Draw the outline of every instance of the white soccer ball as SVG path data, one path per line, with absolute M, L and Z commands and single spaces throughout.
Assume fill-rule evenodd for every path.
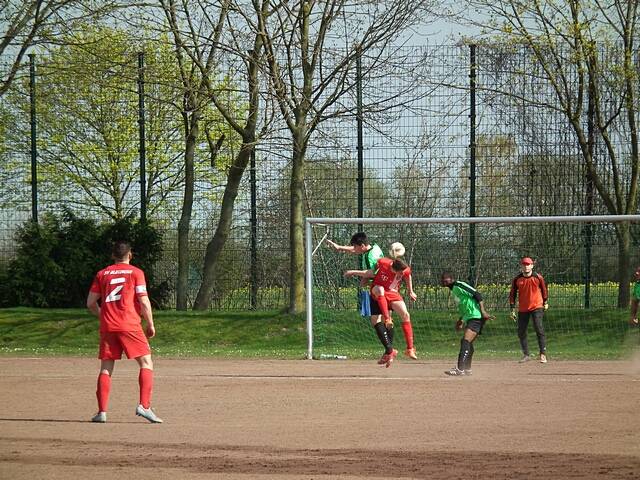
M 405 248 L 403 244 L 399 242 L 395 242 L 391 244 L 389 252 L 390 256 L 390 257 L 395 259 L 404 256 L 405 252 Z

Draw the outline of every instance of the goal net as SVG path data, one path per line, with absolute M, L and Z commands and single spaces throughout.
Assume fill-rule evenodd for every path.
M 640 343 L 640 329 L 629 326 L 629 297 L 633 288 L 635 268 L 640 264 L 640 215 L 616 216 L 451 218 L 377 218 L 364 219 L 310 218 L 306 219 L 306 257 L 308 358 L 375 358 L 383 352 L 368 318 L 361 316 L 358 304 L 360 288 L 358 279 L 345 279 L 343 273 L 349 269 L 359 269 L 359 256 L 332 250 L 327 244 L 327 239 L 346 246 L 355 232 L 364 231 L 372 244 L 377 244 L 387 256 L 391 242 L 401 241 L 406 249 L 405 260 L 411 265 L 414 290 L 418 297 L 413 303 L 401 289 L 409 309 L 419 359 L 442 358 L 457 353 L 460 336 L 453 328 L 458 317 L 456 304 L 448 289 L 439 285 L 442 271 L 452 272 L 456 278 L 473 286 L 483 295 L 488 311 L 496 317 L 486 324 L 477 348 L 489 356 L 517 359 L 521 354 L 516 322 L 512 319 L 509 298 L 511 282 L 521 272 L 520 259 L 525 256 L 535 259 L 534 272 L 543 276 L 548 287 L 549 307 L 543 317 L 549 358 L 620 358 Z M 531 354 L 538 352 L 537 338 L 531 321 L 528 330 L 528 341 Z M 400 352 L 406 348 L 401 328 L 396 328 L 394 345 Z M 621 244 L 625 238 L 630 242 L 625 251 Z M 394 322 L 399 326 L 398 317 L 394 314 Z

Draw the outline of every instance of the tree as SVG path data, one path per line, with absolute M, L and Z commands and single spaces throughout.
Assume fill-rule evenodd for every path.
M 0 58 L 8 60 L 0 80 L 0 98 L 7 92 L 18 72 L 26 54 L 30 47 L 56 42 L 56 36 L 72 31 L 77 21 L 85 21 L 89 18 L 95 18 L 115 8 L 115 2 L 109 1 L 86 2 L 77 0 L 29 0 L 16 2 L 12 0 L 0 0 Z
M 174 207 L 168 202 L 171 194 L 182 187 L 184 180 L 178 159 L 181 150 L 174 146 L 182 140 L 178 111 L 172 102 L 179 92 L 173 55 L 166 43 L 139 42 L 127 31 L 101 26 L 83 25 L 73 34 L 60 39 L 66 44 L 55 48 L 39 62 L 37 109 L 40 190 L 52 201 L 63 201 L 67 207 L 73 206 L 85 214 L 94 214 L 116 220 L 132 215 L 139 206 L 138 188 L 139 174 L 138 95 L 136 91 L 137 72 L 136 59 L 138 52 L 146 49 L 146 145 L 146 201 L 149 217 L 154 220 L 161 211 L 164 215 Z M 18 150 L 28 151 L 28 139 L 16 116 L 27 118 L 29 106 L 21 96 L 9 95 L 15 122 L 6 121 L 5 127 Z M 208 163 L 197 167 L 212 184 L 215 180 Z M 2 170 L 8 173 L 17 171 L 18 165 L 4 164 Z M 211 122 L 216 121 L 210 110 L 207 114 Z M 204 152 L 207 147 L 202 145 L 199 150 Z
M 471 6 L 489 15 L 489 20 L 481 22 L 487 31 L 509 41 L 511 49 L 523 48 L 517 54 L 530 54 L 530 60 L 520 73 L 520 78 L 538 78 L 553 93 L 552 98 L 544 98 L 539 95 L 532 98 L 520 94 L 519 86 L 528 82 L 510 82 L 508 90 L 500 93 L 519 99 L 529 105 L 561 114 L 572 129 L 582 157 L 588 181 L 592 182 L 609 214 L 635 214 L 638 206 L 638 179 L 640 164 L 638 138 L 638 101 L 637 97 L 638 69 L 635 41 L 638 37 L 638 2 L 618 0 L 606 3 L 583 0 L 539 0 L 532 2 L 516 0 L 468 0 Z M 629 223 L 615 223 L 618 246 L 618 307 L 627 307 L 629 299 L 630 273 L 629 268 L 631 240 Z
M 252 0 L 258 19 L 258 29 L 265 48 L 270 85 L 284 122 L 291 136 L 290 223 L 289 247 L 290 251 L 290 287 L 289 312 L 294 313 L 304 310 L 304 255 L 303 230 L 305 158 L 311 139 L 320 125 L 328 119 L 355 113 L 355 105 L 348 106 L 344 100 L 355 92 L 354 72 L 358 57 L 371 53 L 372 59 L 364 74 L 377 70 L 389 57 L 385 47 L 410 25 L 420 19 L 428 3 L 421 1 L 394 0 L 387 2 L 360 2 L 355 6 L 341 0 L 318 1 L 308 0 L 293 3 L 264 0 Z
M 207 309 L 210 303 L 216 277 L 220 274 L 219 267 L 222 251 L 228 239 L 232 224 L 234 207 L 241 181 L 259 137 L 260 100 L 258 75 L 260 60 L 263 54 L 260 38 L 250 29 L 248 34 L 243 33 L 246 29 L 235 27 L 245 21 L 240 8 L 229 0 L 176 2 L 172 0 L 161 0 L 160 4 L 173 39 L 177 57 L 186 61 L 195 70 L 199 83 L 189 86 L 194 101 L 209 102 L 213 104 L 234 136 L 239 139 L 240 146 L 226 170 L 226 181 L 219 215 L 214 232 L 206 248 L 203 269 L 203 278 L 194 303 L 194 309 Z M 240 92 L 236 86 L 231 90 L 215 83 L 214 79 L 221 64 L 231 68 L 226 75 L 236 82 L 243 78 L 244 90 Z M 214 139 L 207 130 L 206 135 L 213 156 L 225 141 L 225 135 Z M 246 108 L 237 108 L 241 100 L 246 102 Z

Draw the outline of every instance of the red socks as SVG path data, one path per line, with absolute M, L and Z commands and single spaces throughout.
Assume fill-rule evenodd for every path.
M 150 407 L 152 390 L 153 386 L 153 370 L 146 368 L 141 368 L 139 371 L 140 403 L 146 409 Z
M 376 301 L 377 301 L 385 321 L 390 318 L 388 303 L 387 298 L 383 295 L 378 297 L 374 297 Z
M 414 348 L 413 340 L 413 336 L 412 325 L 410 321 L 406 321 L 408 322 L 403 322 L 401 323 L 407 346 L 408 350 Z
M 110 391 L 111 383 L 111 378 L 109 374 L 105 373 L 100 373 L 98 377 L 96 395 L 98 403 L 98 412 L 107 412 Z

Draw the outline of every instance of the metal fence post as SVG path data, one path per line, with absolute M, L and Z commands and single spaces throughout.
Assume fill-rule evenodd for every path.
M 255 150 L 255 145 L 250 156 L 250 223 L 250 297 L 250 309 L 257 309 L 258 285 L 257 249 L 257 184 L 256 173 Z
M 592 279 L 592 256 L 593 228 L 592 224 L 588 223 L 583 228 L 585 239 L 585 260 L 584 283 L 584 308 L 590 308 L 590 297 L 591 291 L 590 286 Z M 591 81 L 589 83 L 587 119 L 588 141 L 588 153 L 592 158 L 594 154 L 594 149 L 595 127 L 594 123 L 595 111 L 593 96 L 591 89 Z M 585 173 L 586 185 L 585 215 L 593 215 L 594 189 L 592 177 L 587 169 Z
M 363 135 L 363 116 L 362 93 L 362 75 L 361 52 L 358 48 L 356 60 L 356 80 L 357 102 L 357 210 L 357 214 L 358 218 L 363 218 L 364 214 L 364 158 Z M 362 225 L 358 225 L 358 230 L 362 230 Z
M 470 47 L 470 104 L 470 141 L 469 145 L 470 151 L 470 173 L 469 178 L 470 182 L 469 199 L 469 217 L 476 217 L 476 72 L 477 68 L 476 59 L 476 45 L 472 44 Z M 475 223 L 469 224 L 469 283 L 475 286 L 476 268 L 476 263 L 475 258 L 476 250 Z
M 146 222 L 147 211 L 146 204 L 146 149 L 145 118 L 144 85 L 145 81 L 144 74 L 144 52 L 138 52 L 138 90 L 139 108 L 138 112 L 139 134 L 139 163 L 140 177 L 139 181 L 140 185 L 140 221 Z
M 30 143 L 31 165 L 31 191 L 32 221 L 38 224 L 38 191 L 37 168 L 37 134 L 36 111 L 36 86 L 35 63 L 35 54 L 29 54 L 30 64 L 30 122 L 31 138 Z

